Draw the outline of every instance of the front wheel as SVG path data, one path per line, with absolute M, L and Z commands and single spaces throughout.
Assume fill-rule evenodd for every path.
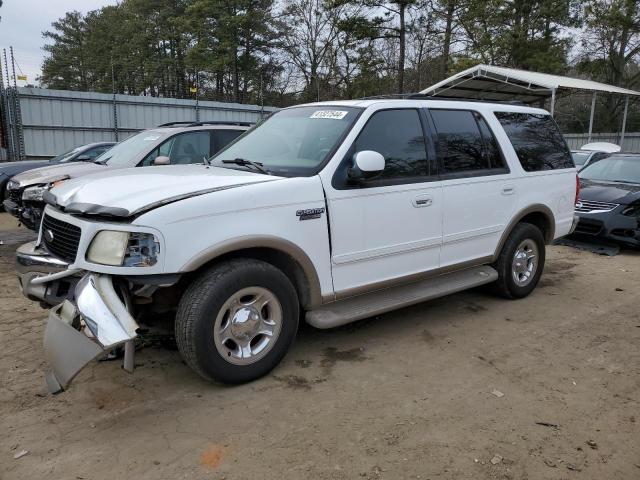
M 494 266 L 498 272 L 499 277 L 494 286 L 496 293 L 510 299 L 527 297 L 537 285 L 543 270 L 545 261 L 545 245 L 542 233 L 535 225 L 527 223 L 519 223 L 514 228 L 507 239 Z
M 276 366 L 285 355 L 295 336 L 298 327 L 299 307 L 296 291 L 287 276 L 271 264 L 253 259 L 236 259 L 214 266 L 193 282 L 181 299 L 176 318 L 175 331 L 178 347 L 186 363 L 205 379 L 230 383 L 243 383 L 263 376 Z

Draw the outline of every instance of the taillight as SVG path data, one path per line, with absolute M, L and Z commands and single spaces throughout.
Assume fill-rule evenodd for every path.
M 580 190 L 580 180 L 578 174 L 576 174 L 576 188 L 574 205 L 578 203 Z

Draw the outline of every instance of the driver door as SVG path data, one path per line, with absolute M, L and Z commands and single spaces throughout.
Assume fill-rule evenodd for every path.
M 413 107 L 375 111 L 368 120 L 335 173 L 331 185 L 327 190 L 328 212 L 331 240 L 331 262 L 334 287 L 337 297 L 351 296 L 374 288 L 383 288 L 439 267 L 442 236 L 442 191 L 435 167 L 434 154 L 429 154 L 425 133 L 423 112 Z M 385 169 L 373 177 L 354 182 L 349 180 L 348 172 L 353 166 L 354 153 L 372 149 L 385 157 Z

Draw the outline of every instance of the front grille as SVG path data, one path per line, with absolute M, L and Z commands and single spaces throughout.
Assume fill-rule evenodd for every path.
M 603 202 L 583 200 L 579 199 L 575 206 L 575 211 L 581 213 L 595 213 L 608 212 L 613 210 L 619 206 L 619 204 Z
M 600 222 L 586 220 L 581 218 L 576 226 L 575 233 L 580 234 L 594 235 L 598 235 L 601 231 L 604 225 Z
M 46 214 L 42 223 L 42 240 L 47 249 L 54 255 L 67 261 L 71 262 L 75 261 L 82 229 L 74 225 L 57 219 Z

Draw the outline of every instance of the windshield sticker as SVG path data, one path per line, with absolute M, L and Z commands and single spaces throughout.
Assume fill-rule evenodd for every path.
M 143 138 L 143 141 L 154 141 L 161 137 L 159 136 L 161 135 L 150 135 Z
M 309 118 L 330 119 L 339 120 L 344 118 L 348 113 L 348 111 L 330 110 L 322 110 L 318 111 L 315 111 Z

